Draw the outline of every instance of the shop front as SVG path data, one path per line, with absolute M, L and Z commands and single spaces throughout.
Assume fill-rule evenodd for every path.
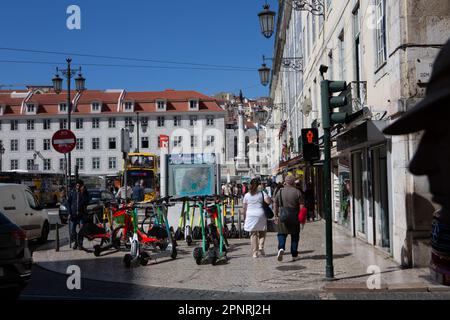
M 389 196 L 390 188 L 388 184 L 387 141 L 381 130 L 385 127 L 385 121 L 373 121 L 369 120 L 338 135 L 333 167 L 334 177 L 334 213 L 335 221 L 348 229 L 350 234 L 390 253 L 392 246 L 392 214 L 389 210 Z

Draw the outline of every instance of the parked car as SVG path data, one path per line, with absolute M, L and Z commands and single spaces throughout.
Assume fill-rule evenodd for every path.
M 8 184 L 0 183 L 0 210 L 13 222 L 25 230 L 28 240 L 33 240 L 37 239 L 41 244 L 47 242 L 50 227 L 48 213 L 41 205 L 27 186 L 20 184 Z
M 110 191 L 102 189 L 88 189 L 89 197 L 89 203 L 87 207 L 88 215 L 90 216 L 97 215 L 97 216 L 101 222 L 105 205 L 111 204 L 115 204 L 116 200 L 114 196 Z M 68 214 L 67 203 L 65 200 L 60 206 L 59 211 L 60 220 L 64 224 L 66 224 L 68 220 Z
M 13 298 L 17 298 L 20 293 L 28 283 L 31 277 L 32 256 L 28 246 L 28 242 L 25 231 L 15 224 L 0 211 L 0 297 Z

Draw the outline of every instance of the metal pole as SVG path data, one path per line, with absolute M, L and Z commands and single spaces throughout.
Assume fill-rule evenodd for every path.
M 137 126 L 136 124 L 137 130 L 137 146 L 136 148 L 138 154 L 140 149 L 140 148 L 139 144 L 140 146 L 139 137 L 139 112 L 137 112 Z
M 68 64 L 67 71 L 67 95 L 68 115 L 68 130 L 71 130 L 71 114 L 72 110 L 71 99 L 71 92 L 70 94 L 71 88 L 71 76 L 72 78 L 71 71 L 71 65 L 72 59 L 69 58 L 66 60 Z M 69 182 L 71 182 L 71 154 L 69 151 L 68 156 L 68 168 Z
M 69 182 L 68 178 L 67 161 L 67 154 L 64 154 L 64 160 L 65 166 L 64 171 L 65 169 L 65 174 L 66 180 L 65 178 L 66 190 L 66 206 L 68 205 L 67 201 L 69 197 Z M 71 234 L 71 222 L 70 215 L 69 215 L 68 215 L 68 219 L 69 237 L 69 248 L 72 248 L 72 244 L 71 239 L 72 241 Z M 69 209 L 66 207 L 68 213 L 69 214 Z
M 330 116 L 329 93 L 329 81 L 323 80 L 321 84 L 322 112 L 322 123 L 324 131 L 324 170 L 323 174 L 324 194 L 324 216 L 326 220 L 326 279 L 330 280 L 334 278 L 333 254 L 332 231 L 331 186 L 331 121 Z
M 60 251 L 60 245 L 59 230 L 59 224 L 57 221 L 56 226 L 56 246 L 55 251 L 58 252 Z

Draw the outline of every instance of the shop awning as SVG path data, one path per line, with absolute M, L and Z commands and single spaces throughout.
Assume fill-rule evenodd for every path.
M 386 121 L 377 121 L 367 120 L 361 124 L 340 134 L 336 137 L 337 143 L 337 151 L 340 152 L 345 151 L 349 151 L 382 142 L 386 140 L 386 136 L 381 131 L 386 127 L 387 123 Z

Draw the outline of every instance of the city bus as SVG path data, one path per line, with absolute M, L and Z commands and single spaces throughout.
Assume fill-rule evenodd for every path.
M 0 172 L 0 183 L 8 183 L 23 184 L 29 187 L 36 197 L 39 202 L 44 206 L 50 207 L 56 207 L 61 200 L 61 193 L 65 183 L 65 178 L 64 174 L 52 173 L 46 173 L 21 170 L 15 171 Z
M 129 153 L 125 164 L 127 173 L 127 184 L 132 187 L 138 182 L 139 184 L 143 184 L 145 196 L 144 201 L 150 201 L 159 195 L 159 158 L 156 154 L 139 152 L 139 153 L 133 152 L 135 153 Z M 122 182 L 123 180 L 123 172 L 122 174 Z

